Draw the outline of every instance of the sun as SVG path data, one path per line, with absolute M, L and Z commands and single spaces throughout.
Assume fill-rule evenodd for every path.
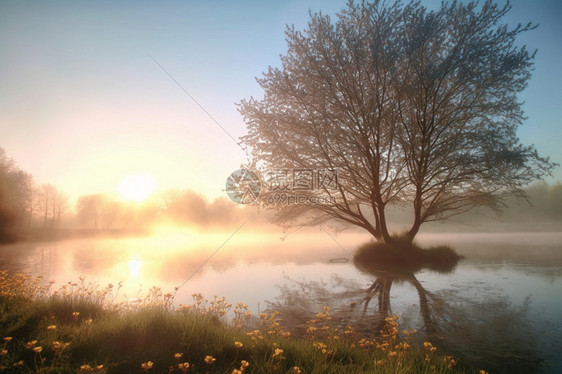
M 148 197 L 154 192 L 156 183 L 154 177 L 150 174 L 139 174 L 135 175 L 130 175 L 124 178 L 118 188 L 119 193 L 124 201 L 129 201 L 140 202 L 144 200 Z

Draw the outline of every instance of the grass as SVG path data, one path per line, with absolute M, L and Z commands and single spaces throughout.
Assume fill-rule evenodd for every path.
M 147 295 L 133 303 L 115 303 L 114 299 L 118 288 L 111 285 L 101 288 L 82 279 L 79 283 L 69 284 L 54 292 L 41 279 L 20 275 L 11 276 L 5 271 L 0 273 L 0 373 L 7 373 L 252 373 L 443 373 L 468 371 L 457 366 L 454 358 L 440 353 L 428 341 L 416 347 L 412 339 L 416 331 L 405 331 L 400 334 L 396 316 L 387 318 L 385 328 L 376 336 L 358 336 L 350 325 L 339 329 L 332 321 L 327 306 L 308 322 L 307 336 L 296 339 L 278 323 L 276 313 L 253 316 L 244 304 L 231 305 L 223 298 L 205 299 L 199 294 L 195 294 L 190 305 L 172 306 L 173 297 L 156 288 L 151 289 Z

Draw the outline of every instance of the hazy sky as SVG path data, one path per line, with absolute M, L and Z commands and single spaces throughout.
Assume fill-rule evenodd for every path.
M 58 1 L 40 2 L 0 0 L 0 144 L 21 168 L 33 174 L 38 183 L 51 182 L 71 195 L 114 191 L 126 175 L 147 173 L 154 174 L 158 188 L 191 188 L 210 197 L 222 196 L 226 177 L 246 160 L 246 156 L 229 136 L 164 72 L 151 55 L 236 139 L 245 133 L 245 126 L 234 103 L 250 96 L 261 97 L 261 91 L 254 78 L 271 66 L 279 65 L 279 55 L 287 51 L 284 36 L 285 24 L 293 24 L 301 30 L 307 23 L 309 9 L 332 14 L 345 6 L 346 0 L 266 1 Z M 519 132 L 523 144 L 535 144 L 542 155 L 549 155 L 555 162 L 562 163 L 562 76 L 560 65 L 562 58 L 561 27 L 562 3 L 556 0 L 528 1 L 513 1 L 513 9 L 506 22 L 538 22 L 541 27 L 520 38 L 520 42 L 538 51 L 533 77 L 523 97 L 525 112 L 529 118 Z M 558 167 L 552 180 L 562 181 L 562 172 Z M 433 7 L 438 1 L 425 1 Z

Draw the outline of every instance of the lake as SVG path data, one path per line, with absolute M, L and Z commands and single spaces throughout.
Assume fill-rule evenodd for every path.
M 203 234 L 192 231 L 169 231 L 147 238 L 111 238 L 81 239 L 44 243 L 28 243 L 0 246 L 0 269 L 44 276 L 46 280 L 53 280 L 55 289 L 68 281 L 76 282 L 80 276 L 101 285 L 122 283 L 118 297 L 123 300 L 137 297 L 154 285 L 172 293 L 177 286 L 175 304 L 191 304 L 193 293 L 202 293 L 205 297 L 224 296 L 232 303 L 245 302 L 253 313 L 277 310 L 283 323 L 297 331 L 324 306 L 329 306 L 333 321 L 343 326 L 351 323 L 361 335 L 376 331 L 381 315 L 398 314 L 401 328 L 418 328 L 419 340 L 430 339 L 442 350 L 458 357 L 459 361 L 493 372 L 529 372 L 550 373 L 562 372 L 562 286 L 562 233 L 427 233 L 418 235 L 417 242 L 423 246 L 448 244 L 465 257 L 452 272 L 442 273 L 425 268 L 413 274 L 380 269 L 374 270 L 353 261 L 353 253 L 359 245 L 369 240 L 369 235 L 349 231 L 335 236 L 319 230 L 311 232 L 295 232 L 282 240 L 281 234 L 259 233 L 218 234 Z

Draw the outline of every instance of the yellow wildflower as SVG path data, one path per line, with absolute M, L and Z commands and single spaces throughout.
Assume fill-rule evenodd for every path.
M 239 348 L 243 347 L 243 343 L 238 341 L 235 341 L 234 344 L 236 348 Z
M 205 362 L 208 364 L 213 364 L 216 360 L 217 359 L 212 356 L 208 355 L 205 358 Z
M 33 350 L 35 353 L 39 353 L 42 352 L 42 347 L 40 346 L 36 346 L 38 347 L 34 347 Z
M 56 329 L 56 325 L 50 325 L 46 328 L 49 330 L 55 330 Z
M 185 363 L 179 363 L 178 365 L 178 369 L 185 373 L 190 366 L 191 365 L 187 362 L 183 362 Z
M 302 372 L 298 366 L 294 366 L 293 369 L 294 372 L 298 374 L 301 373 L 302 373 Z
M 3 340 L 7 343 L 11 341 L 12 339 L 12 337 L 4 337 Z
M 148 361 L 146 362 L 145 362 L 141 364 L 141 368 L 146 371 L 152 368 L 153 367 L 153 363 L 152 361 Z
M 37 342 L 37 340 L 32 340 L 34 341 L 30 341 L 26 343 L 26 348 L 28 349 L 32 349 L 35 345 Z
M 179 359 L 181 359 L 183 357 L 183 353 L 175 353 L 174 356 L 174 358 Z
M 274 352 L 273 357 L 277 357 L 281 355 L 283 353 L 283 349 L 277 348 L 276 348 Z
M 1 349 L 0 352 L 0 356 L 4 356 L 9 352 L 5 349 Z

